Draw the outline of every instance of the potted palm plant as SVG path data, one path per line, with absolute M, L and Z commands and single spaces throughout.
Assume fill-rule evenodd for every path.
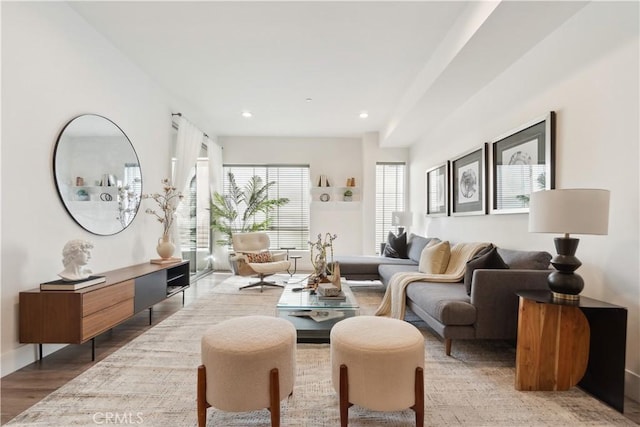
M 220 238 L 215 243 L 226 247 L 231 245 L 233 233 L 259 231 L 269 229 L 272 219 L 270 215 L 275 208 L 282 206 L 289 202 L 289 198 L 282 198 L 270 199 L 268 193 L 269 188 L 274 185 L 274 181 L 265 183 L 260 176 L 253 176 L 242 188 L 237 184 L 233 172 L 228 173 L 229 186 L 228 190 L 224 195 L 217 192 L 213 194 L 211 206 L 211 228 L 219 233 Z M 256 217 L 259 213 L 264 213 L 263 217 Z M 232 270 L 235 272 L 233 263 L 231 263 Z

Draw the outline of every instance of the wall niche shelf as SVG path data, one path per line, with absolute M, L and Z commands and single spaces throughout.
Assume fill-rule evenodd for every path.
M 361 201 L 361 192 L 359 187 L 332 187 L 312 187 L 311 190 L 312 201 L 324 204 L 331 203 L 353 203 Z M 344 201 L 344 194 L 349 189 L 352 193 L 352 201 Z M 326 201 L 322 200 L 323 193 L 329 196 L 329 200 Z

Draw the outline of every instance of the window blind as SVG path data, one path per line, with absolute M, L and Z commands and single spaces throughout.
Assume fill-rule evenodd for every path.
M 376 192 L 375 213 L 376 217 L 375 222 L 375 252 L 380 253 L 381 243 L 386 242 L 388 232 L 392 230 L 392 212 L 397 211 L 404 211 L 405 203 L 405 175 L 406 163 L 376 163 Z
M 310 211 L 310 200 L 309 189 L 310 177 L 308 165 L 224 165 L 224 175 L 223 188 L 227 191 L 229 187 L 228 172 L 233 172 L 237 185 L 242 189 L 253 175 L 261 177 L 264 184 L 273 181 L 274 185 L 269 188 L 268 197 L 272 199 L 285 197 L 289 199 L 288 203 L 283 206 L 275 208 L 271 214 L 271 226 L 267 232 L 270 238 L 272 249 L 284 248 L 307 249 L 309 237 Z M 258 213 L 255 221 L 260 221 L 266 218 L 263 213 Z M 239 212 L 240 217 L 244 212 Z

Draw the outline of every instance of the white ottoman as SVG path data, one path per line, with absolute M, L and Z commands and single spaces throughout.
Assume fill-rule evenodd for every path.
M 210 406 L 226 411 L 239 412 L 266 408 L 270 410 L 272 427 L 279 426 L 280 418 L 280 401 L 292 393 L 296 371 L 295 365 L 296 331 L 293 324 L 283 319 L 266 316 L 247 316 L 224 321 L 207 329 L 201 340 L 201 356 L 202 364 L 198 369 L 198 425 L 202 427 L 206 425 L 206 409 Z
M 383 317 L 367 316 L 357 316 L 338 322 L 331 330 L 330 339 L 332 375 L 333 387 L 339 395 L 341 426 L 346 427 L 348 422 L 348 408 L 354 404 L 373 410 L 384 411 L 395 411 L 410 408 L 416 412 L 416 426 L 423 426 L 424 422 L 424 339 L 419 330 L 409 323 L 400 320 Z

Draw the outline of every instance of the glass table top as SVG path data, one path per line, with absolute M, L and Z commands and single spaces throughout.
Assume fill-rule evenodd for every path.
M 343 282 L 341 286 L 342 291 L 346 298 L 342 299 L 338 299 L 324 298 L 318 295 L 311 295 L 309 289 L 294 291 L 294 289 L 299 289 L 304 287 L 304 283 L 291 283 L 286 285 L 282 294 L 277 304 L 277 309 L 289 309 L 293 310 L 302 309 L 359 309 L 357 301 L 348 285 Z

